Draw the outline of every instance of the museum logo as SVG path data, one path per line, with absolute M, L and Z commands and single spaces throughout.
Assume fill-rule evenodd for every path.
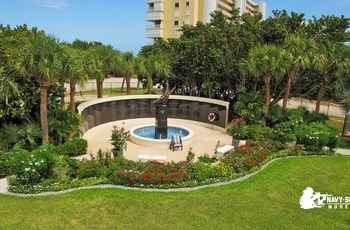
M 303 192 L 303 193 L 299 200 L 300 206 L 302 209 L 306 209 L 321 208 L 325 206 L 326 206 L 330 209 L 350 209 L 350 196 L 335 196 L 328 194 L 322 194 L 319 192 L 314 192 L 314 191 L 311 187 L 307 187 Z

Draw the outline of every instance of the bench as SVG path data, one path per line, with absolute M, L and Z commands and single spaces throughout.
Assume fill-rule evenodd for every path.
M 166 162 L 166 156 L 149 155 L 148 155 L 138 155 L 138 160 L 149 160 L 162 161 Z
M 178 134 L 174 134 L 171 139 L 170 150 L 171 148 L 174 152 L 175 148 L 181 148 L 181 152 L 183 150 L 183 146 L 181 136 Z
M 222 157 L 226 154 L 224 153 L 227 153 L 234 150 L 234 146 L 230 145 L 225 145 L 217 149 L 217 155 L 218 157 Z

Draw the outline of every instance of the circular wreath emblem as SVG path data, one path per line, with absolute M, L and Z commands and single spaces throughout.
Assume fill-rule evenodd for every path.
M 208 115 L 208 119 L 211 123 L 212 122 L 217 118 L 217 115 L 216 114 L 212 112 L 213 113 L 209 113 Z

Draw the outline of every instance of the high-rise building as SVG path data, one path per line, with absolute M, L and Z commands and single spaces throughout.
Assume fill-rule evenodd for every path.
M 155 41 L 161 38 L 167 39 L 168 38 L 175 38 L 179 37 L 181 32 L 178 30 L 184 25 L 196 25 L 198 21 L 205 22 L 203 23 L 209 22 L 211 17 L 210 14 L 216 10 L 221 10 L 228 19 L 232 16 L 232 7 L 239 8 L 241 13 L 248 12 L 255 14 L 261 13 L 264 20 L 266 13 L 266 2 L 261 2 L 255 3 L 251 0 L 147 0 L 148 7 L 147 12 L 147 21 L 154 24 L 146 27 L 146 37 L 152 39 Z

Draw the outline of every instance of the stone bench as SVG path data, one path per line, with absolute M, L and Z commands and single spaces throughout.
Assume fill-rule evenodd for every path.
M 222 157 L 227 153 L 234 150 L 234 146 L 230 145 L 225 145 L 217 149 L 217 155 L 218 157 Z
M 138 160 L 150 160 L 161 161 L 166 162 L 166 156 L 149 155 L 148 155 L 138 155 Z

